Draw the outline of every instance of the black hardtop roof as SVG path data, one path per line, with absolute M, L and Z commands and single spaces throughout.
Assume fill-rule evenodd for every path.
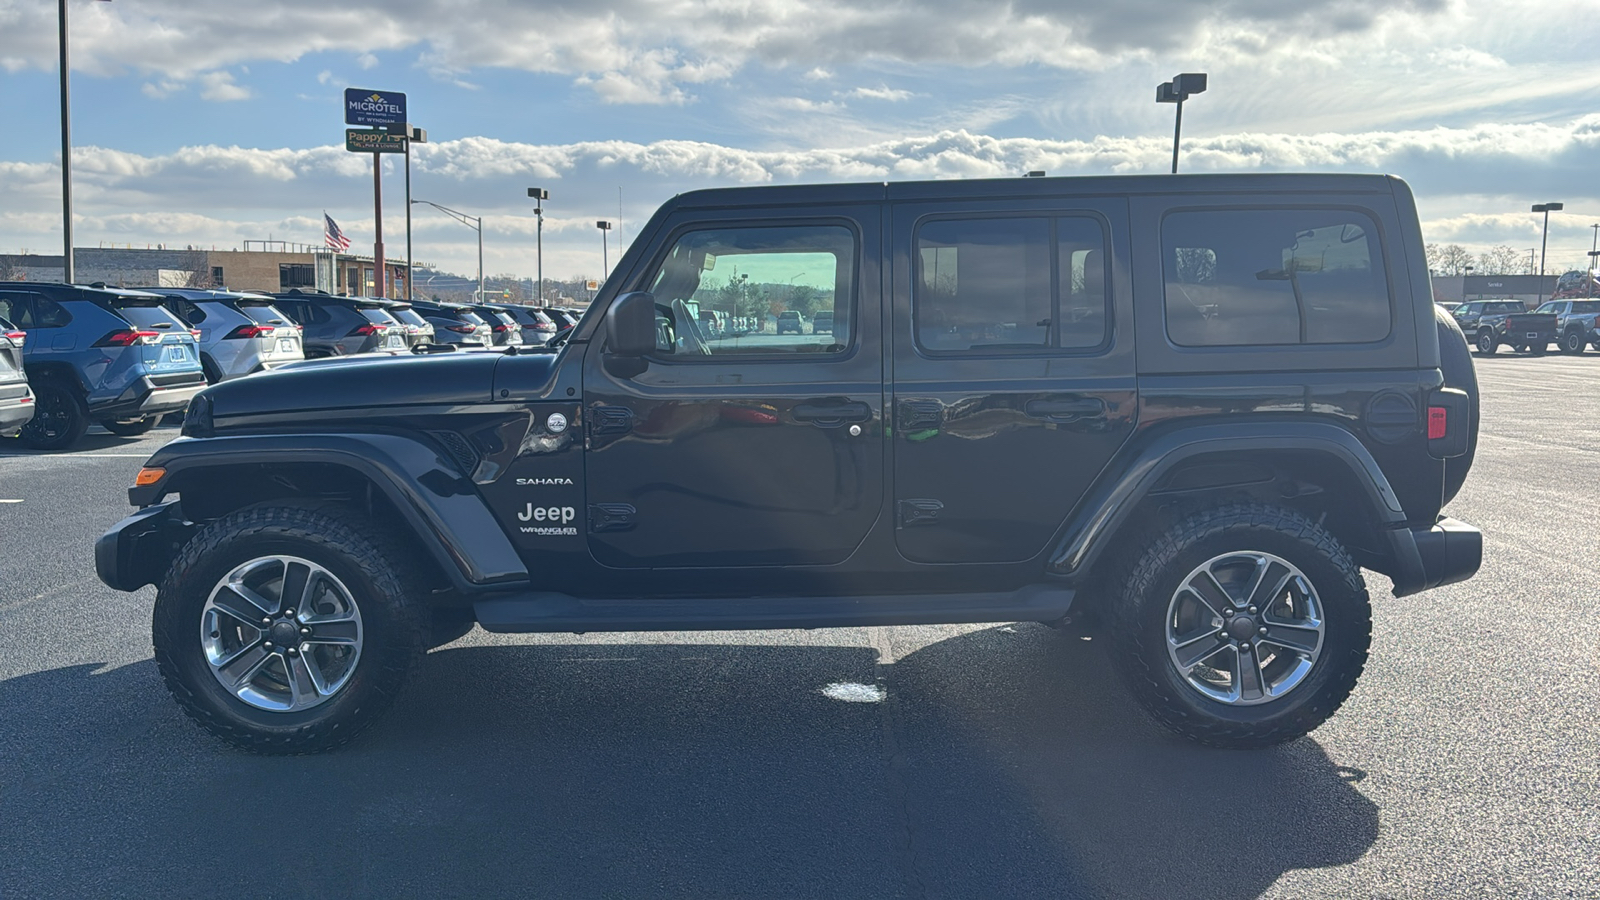
M 774 185 L 703 189 L 678 195 L 663 205 L 662 212 L 678 208 L 715 208 L 778 205 L 821 205 L 902 200 L 1104 195 L 1192 193 L 1196 194 L 1297 192 L 1388 193 L 1405 182 L 1394 176 L 1376 174 L 1311 173 L 1219 174 L 1029 177 L 892 182 Z

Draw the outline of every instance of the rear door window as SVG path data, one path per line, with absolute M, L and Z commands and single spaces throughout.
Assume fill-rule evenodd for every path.
M 1089 217 L 1041 217 L 952 219 L 927 221 L 917 229 L 913 310 L 917 343 L 923 351 L 935 353 L 1017 351 L 1035 352 L 1078 351 L 1100 347 L 1107 339 L 1106 238 L 1100 222 Z
M 1179 211 L 1168 214 L 1162 225 L 1167 337 L 1180 346 L 1233 346 L 1362 343 L 1380 341 L 1390 334 L 1394 317 L 1377 225 L 1364 213 L 1335 209 L 1235 209 Z

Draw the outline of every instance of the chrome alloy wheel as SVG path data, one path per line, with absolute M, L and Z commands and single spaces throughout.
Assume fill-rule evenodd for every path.
M 1182 582 L 1169 602 L 1166 618 L 1166 634 L 1169 657 L 1179 676 L 1193 689 L 1213 701 L 1236 706 L 1256 705 L 1279 699 L 1303 683 L 1313 669 L 1324 644 L 1322 604 L 1308 578 L 1294 565 L 1269 553 L 1247 551 L 1218 555 L 1194 569 Z
M 324 567 L 299 557 L 272 556 L 253 559 L 233 569 L 212 591 L 201 613 L 201 642 L 210 671 L 225 690 L 252 707 L 273 712 L 300 712 L 327 701 L 349 682 L 359 660 L 362 646 L 362 624 L 359 609 L 346 585 Z

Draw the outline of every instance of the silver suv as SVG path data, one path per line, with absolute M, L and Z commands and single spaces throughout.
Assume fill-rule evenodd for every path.
M 198 333 L 200 355 L 207 382 L 211 384 L 305 359 L 300 328 L 284 313 L 273 306 L 273 299 L 267 296 L 216 290 L 176 289 L 154 289 L 168 296 L 167 306 L 188 322 Z

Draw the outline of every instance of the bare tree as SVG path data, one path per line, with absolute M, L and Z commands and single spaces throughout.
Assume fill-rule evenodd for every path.
M 1475 267 L 1476 273 L 1482 275 L 1507 275 L 1518 274 L 1525 266 L 1520 253 L 1506 245 L 1498 245 L 1478 255 Z
M 1450 244 L 1438 249 L 1436 254 L 1430 254 L 1429 268 L 1441 275 L 1446 276 L 1460 276 L 1466 274 L 1466 267 L 1474 263 L 1474 257 L 1461 246 L 1456 244 Z

